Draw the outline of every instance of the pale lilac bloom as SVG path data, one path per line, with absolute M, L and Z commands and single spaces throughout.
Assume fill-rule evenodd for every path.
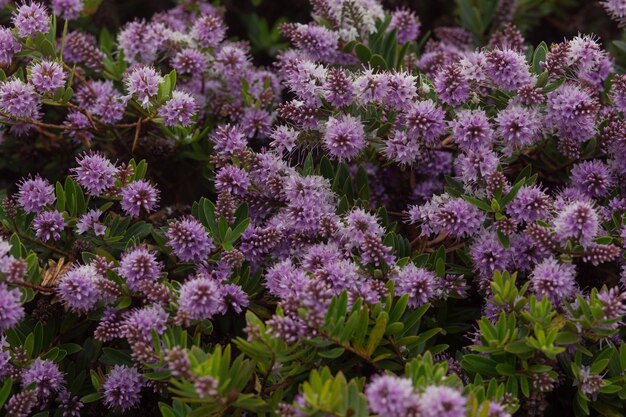
M 30 3 L 24 3 L 16 9 L 12 18 L 12 22 L 17 30 L 19 36 L 23 38 L 32 37 L 39 33 L 48 31 L 50 20 L 45 6 L 38 2 L 34 2 Z

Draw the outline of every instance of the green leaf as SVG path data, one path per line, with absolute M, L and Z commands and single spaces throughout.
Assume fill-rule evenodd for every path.
M 376 323 L 370 334 L 366 350 L 368 356 L 371 356 L 382 339 L 385 333 L 389 317 L 387 313 L 382 311 L 377 318 Z
M 548 51 L 548 47 L 545 42 L 541 42 L 535 50 L 533 54 L 533 58 L 532 62 L 533 68 L 535 74 L 542 74 L 541 62 L 545 62 Z
M 360 43 L 355 46 L 355 53 L 362 63 L 368 63 L 372 55 L 371 51 L 368 47 L 361 43 Z
M 99 400 L 104 396 L 100 393 L 96 393 L 98 392 L 94 393 L 88 394 L 82 397 L 81 397 L 80 401 L 85 404 L 94 402 Z
M 0 410 L 3 407 L 10 394 L 12 386 L 12 380 L 9 376 L 9 378 L 6 378 L 3 385 L 0 389 Z
M 319 353 L 317 354 L 321 357 L 329 359 L 335 359 L 341 356 L 345 351 L 345 349 L 341 347 L 340 347 L 335 348 L 330 350 L 317 352 Z

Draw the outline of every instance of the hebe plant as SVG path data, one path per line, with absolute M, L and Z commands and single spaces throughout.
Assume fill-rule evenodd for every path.
M 597 37 L 583 34 L 556 44 L 528 45 L 521 31 L 536 14 L 549 13 L 558 1 L 534 11 L 533 1 L 457 0 L 454 25 L 424 33 L 416 13 L 402 7 L 390 12 L 374 0 L 312 0 L 311 23 L 283 23 L 280 31 L 292 46 L 280 52 L 271 68 L 255 67 L 246 42 L 227 38 L 222 9 L 202 1 L 183 1 L 169 10 L 125 24 L 116 35 L 104 29 L 95 37 L 86 26 L 99 1 L 55 1 L 7 5 L 11 18 L 0 30 L 0 113 L 4 129 L 3 164 L 22 177 L 6 194 L 0 212 L 0 407 L 7 416 L 162 415 L 166 417 L 246 415 L 274 416 L 489 417 L 569 414 L 620 416 L 626 406 L 626 348 L 623 343 L 626 275 L 624 271 L 626 96 L 623 41 L 615 40 L 607 52 Z M 48 151 L 49 161 L 34 167 L 23 155 L 25 144 Z M 624 25 L 624 1 L 599 2 L 618 23 Z

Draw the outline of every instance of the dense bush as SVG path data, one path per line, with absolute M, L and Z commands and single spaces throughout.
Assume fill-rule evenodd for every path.
M 193 0 L 123 23 L 117 32 L 96 26 L 99 0 L 53 0 L 5 5 L 0 36 L 0 90 L 2 197 L 0 228 L 0 414 L 10 416 L 161 415 L 165 417 L 235 416 L 476 417 L 575 415 L 622 416 L 626 405 L 625 287 L 626 203 L 626 38 L 617 39 L 626 21 L 626 1 L 593 2 L 594 11 L 603 10 L 615 22 L 599 36 L 581 33 L 555 43 L 526 41 L 541 18 L 563 23 L 577 2 L 520 0 L 460 0 L 446 6 L 447 16 L 421 21 L 415 11 L 401 5 L 387 9 L 375 0 L 312 0 L 309 23 L 266 17 L 238 12 L 233 25 L 249 29 L 251 39 L 235 39 L 225 23 L 230 8 Z M 590 29 L 607 16 L 588 20 Z

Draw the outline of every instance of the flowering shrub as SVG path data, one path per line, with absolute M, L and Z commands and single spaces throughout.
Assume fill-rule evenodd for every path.
M 115 36 L 105 29 L 97 37 L 80 27 L 98 7 L 98 1 L 56 0 L 9 5 L 10 23 L 0 29 L 0 121 L 5 129 L 1 148 L 23 178 L 8 188 L 0 212 L 0 407 L 7 416 L 160 415 L 165 417 L 245 415 L 288 416 L 474 417 L 572 415 L 618 416 L 626 407 L 625 287 L 626 76 L 622 73 L 626 43 L 615 41 L 608 52 L 596 36 L 582 34 L 555 44 L 531 46 L 513 22 L 529 1 L 458 0 L 458 27 L 438 27 L 426 34 L 416 13 L 404 7 L 389 11 L 375 0 L 313 0 L 310 23 L 283 23 L 279 30 L 289 42 L 269 68 L 254 65 L 248 43 L 228 38 L 223 9 L 201 1 L 185 1 L 148 19 L 127 22 Z M 26 141 L 58 154 L 33 168 L 20 150 Z M 626 6 L 622 0 L 598 3 L 623 27 Z

